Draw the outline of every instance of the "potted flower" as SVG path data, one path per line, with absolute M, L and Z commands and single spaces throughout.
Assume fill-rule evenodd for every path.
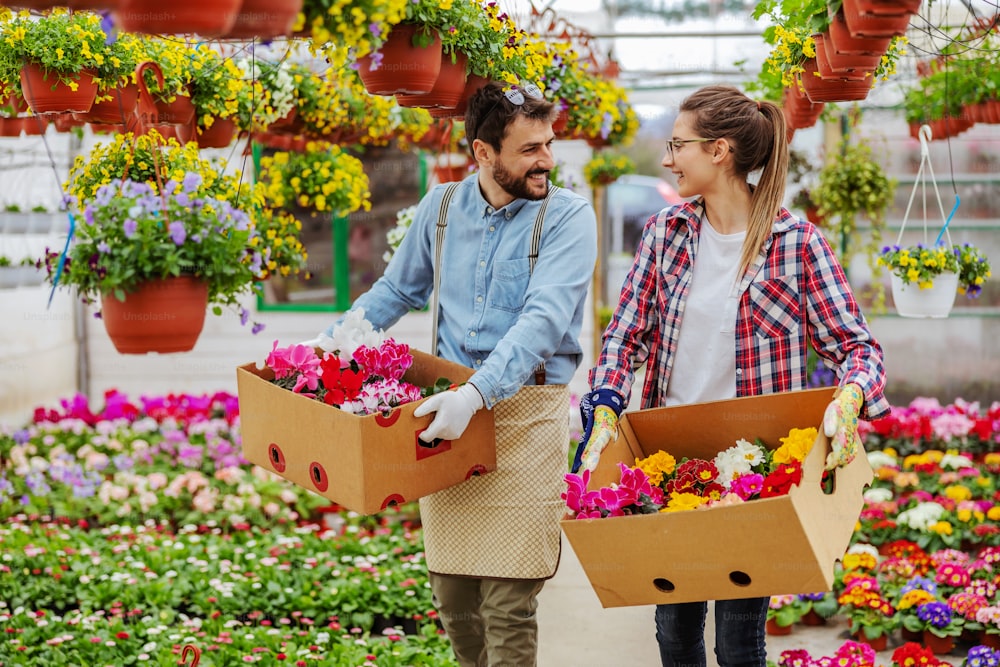
M 188 51 L 189 61 L 188 66 L 191 76 L 188 88 L 195 111 L 196 136 L 200 147 L 227 147 L 235 137 L 236 121 L 240 108 L 240 96 L 253 91 L 253 87 L 246 84 L 246 74 L 235 63 L 232 58 L 226 58 L 204 43 Z
M 310 142 L 305 153 L 278 152 L 261 160 L 259 180 L 263 189 L 263 195 L 269 206 L 279 208 L 288 205 L 296 205 L 339 216 L 345 216 L 360 209 L 370 210 L 371 204 L 368 180 L 360 160 L 346 153 L 339 147 Z
M 64 263 L 56 252 L 48 255 L 46 263 L 50 282 L 75 290 L 85 303 L 101 302 L 101 316 L 117 350 L 122 353 L 177 352 L 192 349 L 203 327 L 206 305 L 211 304 L 216 315 L 224 305 L 240 309 L 239 297 L 253 292 L 262 259 L 251 243 L 255 233 L 248 214 L 225 201 L 201 194 L 202 176 L 193 171 L 165 181 L 159 191 L 154 183 L 125 180 L 102 185 L 91 199 L 70 201 L 79 222 Z
M 947 603 L 934 600 L 917 606 L 915 615 L 909 615 L 904 619 L 905 627 L 912 632 L 921 632 L 923 644 L 937 655 L 948 653 L 953 649 L 955 638 L 961 634 L 964 620 L 960 615 L 954 613 Z
M 907 247 L 885 246 L 879 259 L 880 264 L 889 268 L 892 280 L 892 291 L 897 310 L 901 315 L 909 317 L 943 317 L 948 315 L 957 292 L 961 291 L 971 298 L 975 298 L 981 293 L 983 284 L 991 275 L 991 267 L 988 258 L 977 248 L 969 244 L 952 248 L 942 245 L 926 247 L 922 244 Z
M 340 0 L 305 0 L 299 17 L 293 29 L 298 34 L 309 34 L 314 45 L 323 45 L 324 55 L 333 56 L 331 63 L 344 63 L 349 47 L 353 58 L 362 58 L 377 50 L 383 43 L 392 26 L 404 19 L 407 0 L 351 0 L 345 3 Z
M 9 91 L 23 96 L 35 113 L 89 112 L 102 82 L 117 82 L 135 66 L 122 61 L 122 50 L 107 41 L 107 36 L 101 27 L 101 16 L 88 12 L 67 13 L 64 9 L 39 17 L 21 13 L 11 18 L 0 28 L 0 80 Z
M 595 188 L 601 185 L 608 185 L 624 175 L 634 173 L 636 169 L 634 161 L 628 156 L 623 154 L 604 151 L 596 153 L 584 166 L 583 171 L 584 177 L 590 187 Z
M 805 612 L 798 595 L 778 595 L 770 597 L 767 613 L 767 619 L 765 625 L 767 634 L 776 636 L 790 634 L 795 623 L 800 621 Z
M 895 610 L 889 601 L 882 597 L 876 586 L 872 587 L 873 579 L 869 577 L 857 577 L 846 582 L 846 589 L 836 598 L 839 605 L 838 613 L 848 618 L 850 632 L 856 641 L 870 644 L 875 650 L 884 650 L 889 636 L 897 626 Z

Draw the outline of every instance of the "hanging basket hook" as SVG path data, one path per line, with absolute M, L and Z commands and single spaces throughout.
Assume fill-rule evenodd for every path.
M 931 128 L 927 123 L 920 126 L 918 134 L 921 147 L 921 157 L 925 156 L 929 157 L 929 143 L 932 139 L 932 132 Z

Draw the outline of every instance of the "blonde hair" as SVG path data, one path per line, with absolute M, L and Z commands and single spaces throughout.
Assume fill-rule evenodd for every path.
M 771 102 L 752 100 L 734 86 L 712 85 L 700 89 L 681 102 L 680 111 L 693 113 L 694 119 L 693 128 L 700 136 L 713 139 L 726 138 L 733 144 L 733 164 L 736 175 L 745 178 L 750 172 L 760 169 L 761 175 L 756 187 L 752 188 L 750 214 L 740 262 L 740 277 L 753 261 L 770 235 L 773 224 L 783 201 L 788 167 L 788 149 L 785 120 L 781 109 Z

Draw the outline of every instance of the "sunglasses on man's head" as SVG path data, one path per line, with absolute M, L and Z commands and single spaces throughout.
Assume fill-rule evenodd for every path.
M 542 91 L 534 82 L 522 85 L 510 85 L 504 92 L 504 96 L 511 104 L 521 107 L 525 102 L 526 96 L 535 99 L 543 99 Z M 480 117 L 480 122 L 486 119 L 499 105 L 502 98 L 498 98 L 488 111 Z

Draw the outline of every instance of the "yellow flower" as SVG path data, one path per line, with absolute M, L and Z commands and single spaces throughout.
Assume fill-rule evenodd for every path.
M 779 439 L 782 444 L 774 453 L 773 460 L 777 463 L 788 463 L 794 461 L 803 461 L 811 449 L 818 435 L 817 429 L 813 427 L 802 429 L 792 428 L 787 436 Z
M 659 511 L 665 513 L 670 512 L 692 510 L 708 502 L 708 499 L 693 493 L 684 493 L 672 492 L 666 506 Z

